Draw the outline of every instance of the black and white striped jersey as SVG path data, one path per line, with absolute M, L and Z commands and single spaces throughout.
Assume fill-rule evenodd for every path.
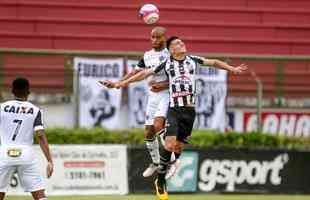
M 163 63 L 154 69 L 154 73 L 160 73 L 161 71 L 165 71 L 169 79 L 170 106 L 171 107 L 181 107 L 195 104 L 195 76 L 196 70 L 200 64 L 204 64 L 202 58 L 198 56 L 188 55 L 190 56 L 186 56 L 184 60 L 176 60 L 171 57 Z
M 158 66 L 164 62 L 168 57 L 169 59 L 170 54 L 167 48 L 164 48 L 164 49 L 160 51 L 156 51 L 153 49 L 144 53 L 143 59 L 141 59 L 137 65 L 137 67 L 141 69 L 150 68 L 154 68 Z M 148 82 L 153 81 L 154 81 L 158 82 L 167 80 L 167 77 L 163 70 L 162 72 L 153 75 L 147 79 Z

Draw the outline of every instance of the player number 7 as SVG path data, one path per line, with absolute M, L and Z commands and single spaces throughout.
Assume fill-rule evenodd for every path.
M 14 121 L 13 119 L 13 123 L 17 123 L 17 125 L 15 129 L 14 133 L 12 137 L 12 139 L 14 142 L 19 131 L 20 127 L 22 123 L 22 120 L 15 119 Z

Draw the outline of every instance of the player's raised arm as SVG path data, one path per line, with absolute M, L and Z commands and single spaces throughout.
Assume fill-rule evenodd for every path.
M 189 56 L 198 63 L 202 65 L 208 66 L 212 66 L 218 68 L 226 70 L 234 73 L 237 74 L 243 73 L 244 71 L 248 69 L 247 65 L 243 64 L 240 65 L 235 67 L 236 66 L 232 66 L 227 63 L 217 59 L 208 59 L 203 57 L 197 56 Z
M 145 63 L 143 57 L 138 63 L 134 69 L 133 67 L 133 70 L 126 74 L 121 80 L 122 81 L 126 80 L 130 78 L 138 73 L 142 71 L 146 68 Z M 103 85 L 108 88 L 119 88 L 117 84 L 118 83 L 121 81 L 117 82 L 115 82 L 108 80 L 100 80 L 102 81 L 97 81 L 102 85 Z
M 120 81 L 117 85 L 117 87 L 125 87 L 129 85 L 130 83 L 139 81 L 143 80 L 147 77 L 153 74 L 155 74 L 159 72 L 164 69 L 165 65 L 166 65 L 166 61 L 164 62 L 158 66 L 154 68 L 151 68 L 145 69 L 142 71 L 133 76 L 126 80 Z
M 243 64 L 240 65 L 235 67 L 236 66 L 232 66 L 227 63 L 217 59 L 210 59 L 202 58 L 203 62 L 203 65 L 212 66 L 229 71 L 234 73 L 237 74 L 243 73 L 244 71 L 248 69 L 247 65 Z
M 154 81 L 150 81 L 149 83 L 150 89 L 152 92 L 159 92 L 168 88 L 169 88 L 169 81 L 167 80 L 158 82 Z
M 130 77 L 127 79 L 116 82 L 115 82 L 108 80 L 99 81 L 99 83 L 107 87 L 108 88 L 116 88 L 118 89 L 123 87 L 127 87 L 130 83 L 135 82 L 136 82 L 140 81 L 144 79 L 152 74 L 154 74 L 154 70 L 152 69 L 147 69 L 143 70 Z
M 146 69 L 146 64 L 145 66 L 144 58 L 142 58 L 133 69 L 130 73 L 126 74 L 121 80 L 126 80 L 130 78 L 141 71 L 145 69 Z
M 116 87 L 125 87 L 129 85 L 130 83 L 137 82 L 143 80 L 147 77 L 155 73 L 153 69 L 149 68 L 150 69 L 145 69 L 141 71 L 129 78 L 125 80 L 121 81 L 117 83 L 116 82 Z
M 144 69 L 136 68 L 134 68 L 134 69 L 125 75 L 121 80 L 126 80 L 138 73 Z

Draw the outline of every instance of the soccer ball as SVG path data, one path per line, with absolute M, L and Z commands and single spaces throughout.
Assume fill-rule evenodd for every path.
M 140 8 L 139 13 L 140 17 L 142 17 L 142 18 L 146 24 L 153 24 L 157 22 L 159 18 L 159 11 L 157 7 L 153 4 L 145 4 Z

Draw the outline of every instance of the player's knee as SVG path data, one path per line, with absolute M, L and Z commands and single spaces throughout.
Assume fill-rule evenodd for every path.
M 183 152 L 182 151 L 182 147 L 177 145 L 175 145 L 174 150 L 174 152 L 179 153 Z
M 164 129 L 164 125 L 163 121 L 154 121 L 154 127 L 155 133 L 158 133 Z
M 166 139 L 165 142 L 165 149 L 171 152 L 173 152 L 175 148 L 175 141 L 172 139 Z
M 146 126 L 145 129 L 145 138 L 148 139 L 154 139 L 155 134 L 153 126 Z
M 174 147 L 174 152 L 179 153 L 181 153 L 183 149 L 184 145 L 184 143 L 177 141 Z
M 157 133 L 161 132 L 164 128 L 161 124 L 154 124 L 154 129 L 156 134 Z

